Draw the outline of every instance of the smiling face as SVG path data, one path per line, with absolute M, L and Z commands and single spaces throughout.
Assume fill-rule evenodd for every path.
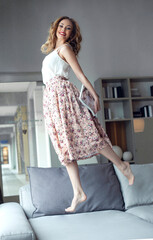
M 64 19 L 60 21 L 56 32 L 57 39 L 61 40 L 63 43 L 65 42 L 70 38 L 73 28 L 72 22 L 68 19 Z

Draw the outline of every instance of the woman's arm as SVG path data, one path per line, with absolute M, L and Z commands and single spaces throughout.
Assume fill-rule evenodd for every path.
M 74 72 L 76 76 L 89 91 L 95 99 L 96 96 L 97 98 L 97 94 L 94 89 L 90 82 L 84 74 L 79 63 L 78 62 L 78 61 L 73 51 L 70 47 L 66 45 L 65 47 L 60 50 L 60 53 L 61 57 L 65 59 L 69 64 Z
M 96 112 L 100 110 L 100 108 L 99 97 L 95 91 L 95 90 L 90 82 L 84 74 L 78 61 L 73 51 L 70 47 L 66 45 L 65 47 L 60 50 L 60 56 L 67 62 L 68 62 L 74 72 L 76 76 L 89 91 L 91 93 L 95 100 L 95 108 Z

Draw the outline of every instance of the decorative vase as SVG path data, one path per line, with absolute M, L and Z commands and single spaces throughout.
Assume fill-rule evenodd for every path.
M 131 152 L 129 151 L 127 151 L 123 153 L 123 160 L 126 161 L 131 161 L 133 157 Z
M 122 159 L 123 153 L 122 149 L 118 146 L 115 145 L 113 146 L 112 147 L 114 151 L 119 157 L 121 159 Z

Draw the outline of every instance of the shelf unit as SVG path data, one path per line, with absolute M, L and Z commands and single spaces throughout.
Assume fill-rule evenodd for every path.
M 138 159 L 138 155 L 140 157 L 138 146 L 136 142 L 137 137 L 141 133 L 135 133 L 134 128 L 134 123 L 135 119 L 144 119 L 145 123 L 147 123 L 148 119 L 153 122 L 153 88 L 151 93 L 151 88 L 153 85 L 153 77 L 134 77 L 130 78 L 100 78 L 95 81 L 94 85 L 96 91 L 100 97 L 100 101 L 101 109 L 97 114 L 98 119 L 106 131 L 113 145 L 121 146 L 123 152 L 128 151 L 132 152 L 133 158 L 131 163 L 141 163 L 146 160 L 140 159 L 142 160 Z M 106 159 L 103 157 L 98 157 L 99 162 L 106 162 Z M 150 158 L 147 162 L 153 162 Z M 151 131 L 153 134 L 153 124 Z

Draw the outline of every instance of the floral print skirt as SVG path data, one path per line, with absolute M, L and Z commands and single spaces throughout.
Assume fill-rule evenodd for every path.
M 76 86 L 69 81 L 70 80 L 65 80 L 61 77 L 56 76 L 46 83 L 46 87 L 43 93 L 43 112 L 47 129 L 53 145 L 55 150 L 62 165 L 66 166 L 69 163 L 73 161 L 90 158 L 91 157 L 100 154 L 98 150 L 102 149 L 108 145 L 112 146 L 110 141 L 108 137 L 103 128 L 99 122 L 96 116 L 93 116 L 89 110 L 80 102 L 79 97 L 80 93 Z

